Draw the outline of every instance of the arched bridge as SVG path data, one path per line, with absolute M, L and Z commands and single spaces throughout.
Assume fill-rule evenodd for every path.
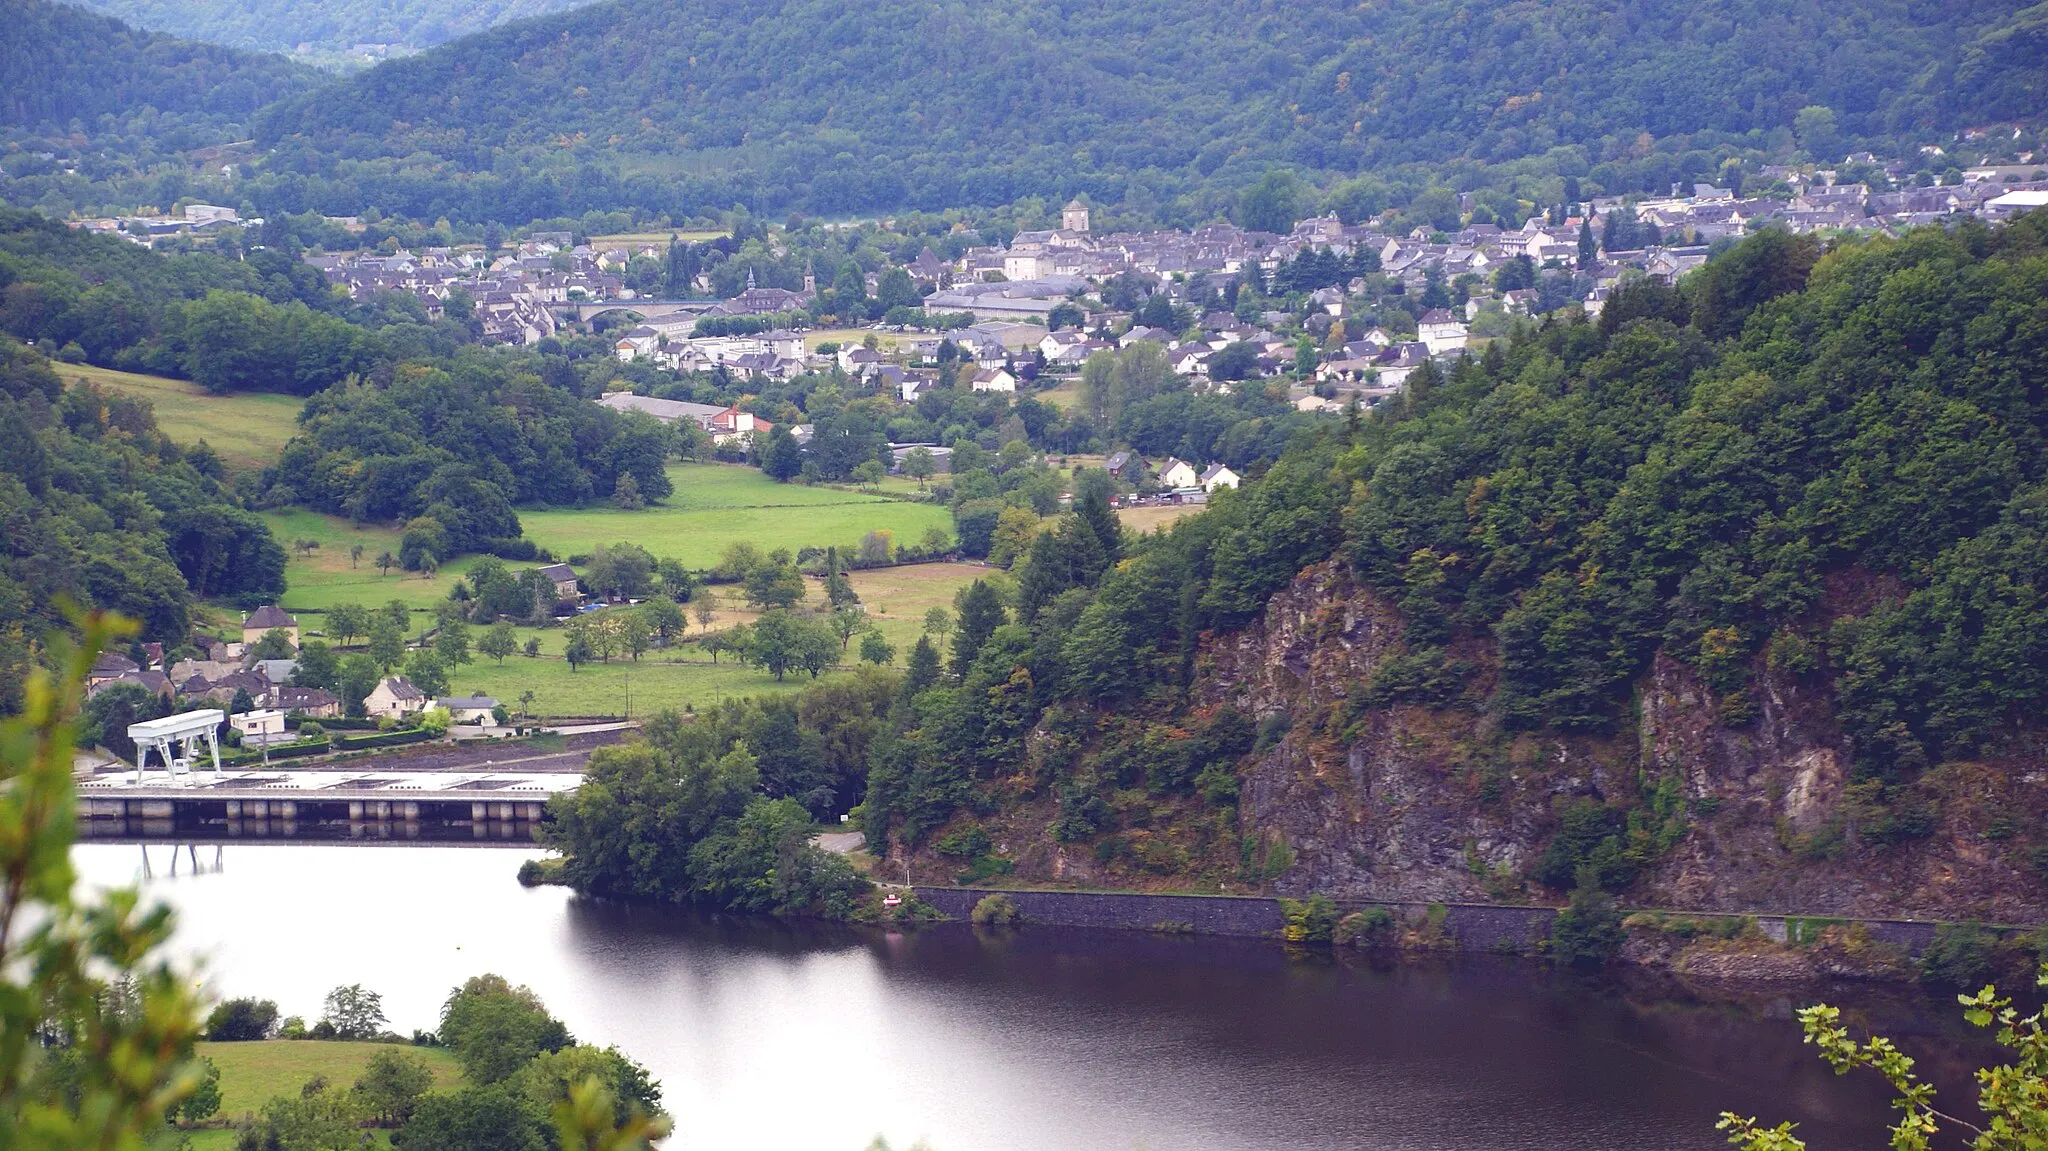
M 637 314 L 644 319 L 651 320 L 684 315 L 700 315 L 712 308 L 719 301 L 701 300 L 653 300 L 633 299 L 581 304 L 575 306 L 576 318 L 579 322 L 586 322 L 600 314 L 613 311 L 625 311 Z

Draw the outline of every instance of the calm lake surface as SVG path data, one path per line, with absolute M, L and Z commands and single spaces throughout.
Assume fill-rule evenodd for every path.
M 1789 1012 L 1809 997 L 1759 994 L 1703 1002 L 1668 984 L 1574 978 L 1530 961 L 1482 957 L 1376 966 L 1367 960 L 1290 959 L 1276 943 L 1030 929 L 986 937 L 958 924 L 901 934 L 802 927 L 590 904 L 554 888 L 523 890 L 512 876 L 529 851 L 467 847 L 199 846 L 200 875 L 187 852 L 152 844 L 146 890 L 179 909 L 178 949 L 200 962 L 215 993 L 266 997 L 311 1021 L 333 985 L 358 982 L 381 993 L 394 1029 L 433 1028 L 441 1001 L 460 980 L 488 970 L 533 987 L 584 1042 L 616 1045 L 652 1069 L 678 1126 L 669 1148 L 860 1151 L 879 1133 L 900 1149 L 921 1138 L 936 1151 L 1315 1148 L 1487 1151 L 1630 1148 L 1724 1148 L 1712 1122 L 1722 1108 L 1795 1122 L 1814 1148 L 1882 1147 L 1883 1095 L 1869 1081 L 1835 1078 L 1800 1042 Z M 1859 1021 L 1903 1034 L 1958 1104 L 1965 1064 L 1940 997 L 1830 988 Z M 106 886 L 143 880 L 144 847 L 93 843 L 73 851 L 85 881 Z

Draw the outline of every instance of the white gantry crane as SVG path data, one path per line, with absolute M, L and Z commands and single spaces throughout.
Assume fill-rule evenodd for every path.
M 127 734 L 136 746 L 136 783 L 141 784 L 151 748 L 155 748 L 173 782 L 181 775 L 190 773 L 194 741 L 203 739 L 210 753 L 213 773 L 217 780 L 221 771 L 217 731 L 226 718 L 221 709 L 201 709 L 132 724 L 127 729 Z

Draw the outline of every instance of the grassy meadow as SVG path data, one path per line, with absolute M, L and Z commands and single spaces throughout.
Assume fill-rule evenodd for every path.
M 529 638 L 540 641 L 540 656 L 513 655 L 500 662 L 481 655 L 451 671 L 452 692 L 493 696 L 517 711 L 524 692 L 533 692 L 532 713 L 541 716 L 647 715 L 663 709 L 699 710 L 733 698 L 798 691 L 811 682 L 808 676 L 793 675 L 778 684 L 770 674 L 723 654 L 716 663 L 691 641 L 645 653 L 637 660 L 622 654 L 572 670 L 560 656 L 567 637 L 563 628 L 514 628 L 522 648 Z M 921 633 L 925 613 L 934 606 L 951 608 L 955 594 L 973 580 L 988 575 L 991 569 L 975 564 L 920 564 L 852 573 L 850 579 L 876 629 L 897 649 L 896 666 L 900 666 Z M 718 604 L 710 630 L 720 631 L 753 621 L 735 586 L 713 586 Z M 824 603 L 822 580 L 807 580 L 807 607 Z M 301 625 L 317 631 L 323 622 L 319 612 L 300 614 Z M 858 637 L 849 645 L 842 668 L 857 666 Z M 692 615 L 689 637 L 703 634 Z
M 287 552 L 287 591 L 281 605 L 296 613 L 315 611 L 341 601 L 377 605 L 400 599 L 420 610 L 444 599 L 475 557 L 462 557 L 445 565 L 431 579 L 395 566 L 382 575 L 374 562 L 383 551 L 398 554 L 401 532 L 391 526 L 351 525 L 345 518 L 299 509 L 263 513 L 274 535 Z M 319 542 L 319 548 L 302 551 L 296 544 L 308 540 Z M 351 560 L 352 546 L 360 543 L 364 550 L 359 559 Z
M 372 1043 L 306 1040 L 271 1040 L 257 1042 L 197 1043 L 196 1053 L 212 1060 L 221 1072 L 222 1105 L 215 1119 L 237 1122 L 256 1113 L 270 1098 L 297 1096 L 305 1083 L 319 1076 L 345 1091 L 361 1075 L 372 1055 L 386 1046 Z M 460 1084 L 463 1073 L 451 1054 L 441 1048 L 397 1047 L 427 1063 L 434 1075 L 434 1090 L 448 1090 Z M 178 1131 L 190 1151 L 233 1151 L 240 1133 L 232 1126 Z M 389 1148 L 389 1130 L 363 1131 L 372 1148 Z
M 818 329 L 805 333 L 805 346 L 807 351 L 816 351 L 821 344 L 831 342 L 842 346 L 863 344 L 866 338 L 871 335 L 876 337 L 879 350 L 887 352 L 897 347 L 899 342 L 917 333 L 878 332 L 866 327 L 842 328 Z
M 304 1084 L 318 1075 L 344 1089 L 353 1084 L 376 1052 L 386 1047 L 376 1043 L 309 1040 L 269 1040 L 265 1041 L 224 1043 L 202 1042 L 195 1045 L 196 1053 L 212 1060 L 221 1071 L 222 1117 L 238 1118 L 259 1109 L 270 1098 L 282 1095 L 297 1096 Z M 405 1046 L 397 1048 L 423 1060 L 434 1072 L 436 1090 L 455 1086 L 463 1075 L 453 1056 L 444 1049 Z
M 1196 505 L 1170 505 L 1161 506 L 1136 507 L 1119 509 L 1118 516 L 1124 527 L 1142 534 L 1146 534 L 1204 509 Z
M 687 463 L 669 468 L 677 491 L 664 505 L 631 512 L 602 508 L 522 511 L 526 534 L 558 556 L 586 553 L 599 544 L 629 541 L 698 569 L 714 564 L 728 545 L 741 539 L 765 548 L 854 544 L 869 529 L 890 530 L 901 542 L 914 542 L 930 527 L 949 528 L 950 516 L 941 506 L 902 502 L 852 490 L 777 484 L 752 468 Z M 537 638 L 541 656 L 514 655 L 501 663 L 481 656 L 450 675 L 454 692 L 492 695 L 515 709 L 522 694 L 533 692 L 532 713 L 544 716 L 624 714 L 643 715 L 664 708 L 703 708 L 732 697 L 799 690 L 809 678 L 775 682 L 772 676 L 723 656 L 715 663 L 692 643 L 571 669 L 561 656 L 566 634 L 558 628 L 515 628 L 520 645 Z M 414 635 L 429 625 L 425 611 L 444 598 L 475 557 L 449 562 L 431 579 L 396 568 L 381 575 L 374 562 L 381 552 L 398 550 L 400 534 L 394 527 L 350 524 L 342 518 L 301 510 L 266 512 L 274 533 L 287 550 L 288 591 L 282 602 L 308 634 L 325 631 L 325 608 L 344 601 L 376 607 L 397 598 L 415 608 Z M 989 569 L 970 564 L 924 564 L 855 573 L 851 580 L 878 629 L 898 650 L 899 663 L 921 631 L 924 614 L 932 606 L 950 606 L 957 591 Z M 736 586 L 713 587 L 718 602 L 713 631 L 752 621 Z M 808 604 L 823 603 L 822 582 L 809 580 Z M 349 551 L 357 544 L 364 552 L 352 565 Z M 300 549 L 299 541 L 318 541 L 318 548 Z M 914 480 L 895 483 L 910 491 Z M 692 615 L 690 633 L 701 630 Z
M 98 385 L 150 400 L 159 426 L 176 444 L 189 445 L 204 439 L 232 470 L 255 470 L 275 462 L 283 446 L 297 430 L 296 419 L 305 401 L 299 397 L 253 393 L 220 396 L 208 394 L 191 382 L 79 364 L 55 364 L 58 374 L 67 381 L 81 378 Z
M 775 483 L 757 470 L 741 466 L 678 463 L 667 470 L 677 490 L 664 504 L 636 511 L 599 507 L 521 511 L 520 517 L 527 536 L 559 556 L 587 553 L 599 545 L 631 540 L 661 558 L 673 557 L 696 569 L 714 565 L 728 545 L 745 540 L 761 547 L 850 546 L 869 530 L 888 530 L 899 543 L 915 543 L 931 526 L 950 531 L 950 515 L 943 506 L 886 499 L 856 491 Z
M 1030 393 L 1035 398 L 1065 410 L 1071 410 L 1081 403 L 1079 379 L 1077 376 L 1063 381 L 1055 387 Z

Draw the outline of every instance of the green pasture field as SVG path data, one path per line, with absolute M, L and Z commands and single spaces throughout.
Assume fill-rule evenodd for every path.
M 943 607 L 952 612 L 955 595 L 975 580 L 1001 574 L 999 570 L 981 564 L 959 563 L 932 563 L 852 572 L 849 578 L 867 614 L 884 638 L 896 647 L 896 666 L 901 666 L 923 630 L 924 617 L 931 607 Z M 812 599 L 821 599 L 823 592 L 813 589 Z
M 297 417 L 304 404 L 303 398 L 270 394 L 210 395 L 191 382 L 79 364 L 55 364 L 59 376 L 67 381 L 80 379 L 150 400 L 160 429 L 176 443 L 188 446 L 204 439 L 232 470 L 254 470 L 276 462 L 285 443 L 297 432 Z
M 605 507 L 521 511 L 526 534 L 558 556 L 587 553 L 597 545 L 629 541 L 698 569 L 715 564 L 730 543 L 744 539 L 762 547 L 853 546 L 868 529 L 890 530 L 899 543 L 914 543 L 930 527 L 949 528 L 950 516 L 942 506 L 887 499 L 854 490 L 775 483 L 754 468 L 683 463 L 668 469 L 677 491 L 662 505 L 631 512 Z M 344 518 L 298 509 L 264 513 L 275 535 L 288 552 L 286 608 L 295 612 L 319 611 L 339 601 L 378 605 L 398 598 L 422 610 L 443 599 L 476 557 L 461 557 L 444 565 L 431 579 L 395 567 L 381 575 L 374 562 L 380 552 L 398 552 L 401 533 L 392 526 L 352 525 Z M 894 490 L 914 491 L 914 480 L 891 480 Z M 295 545 L 302 540 L 318 541 L 319 548 L 303 551 Z M 358 543 L 365 551 L 352 565 L 349 550 Z
M 476 557 L 461 557 L 444 565 L 431 579 L 395 566 L 382 575 L 374 562 L 383 551 L 398 554 L 401 534 L 396 528 L 374 525 L 351 525 L 346 519 L 301 509 L 263 513 L 276 539 L 287 550 L 287 591 L 280 605 L 295 613 L 319 610 L 338 602 L 355 602 L 374 607 L 397 599 L 423 610 L 443 599 Z M 320 547 L 304 551 L 295 546 L 301 540 L 318 540 Z M 351 565 L 351 546 L 362 544 L 363 555 Z
M 950 514 L 941 506 L 886 499 L 853 491 L 776 483 L 753 468 L 691 464 L 668 469 L 677 491 L 663 504 L 632 512 L 606 507 L 525 511 L 519 513 L 526 535 L 558 556 L 585 554 L 602 544 L 633 542 L 662 558 L 675 558 L 696 569 L 714 565 L 729 544 L 745 540 L 765 549 L 854 545 L 869 530 L 889 530 L 898 543 L 915 543 L 929 527 L 950 531 Z
M 463 1076 L 453 1056 L 443 1049 L 358 1042 L 278 1039 L 264 1041 L 224 1043 L 202 1042 L 195 1045 L 196 1053 L 212 1060 L 221 1072 L 222 1106 L 219 1115 L 233 1119 L 257 1111 L 269 1099 L 279 1095 L 297 1096 L 305 1083 L 319 1075 L 344 1091 L 355 1082 L 376 1052 L 390 1047 L 418 1057 L 433 1070 L 436 1090 L 453 1087 Z
M 633 716 L 645 716 L 661 710 L 702 710 L 723 700 L 799 690 L 813 681 L 806 675 L 791 675 L 779 684 L 770 674 L 724 655 L 715 663 L 692 642 L 703 633 L 692 614 L 686 640 L 667 649 L 649 650 L 636 661 L 624 653 L 571 670 L 561 656 L 567 633 L 563 627 L 513 629 L 522 650 L 529 637 L 540 640 L 540 656 L 510 655 L 502 663 L 481 654 L 450 672 L 451 690 L 456 694 L 491 695 L 516 712 L 523 692 L 533 691 L 533 716 L 625 715 L 629 705 Z M 895 666 L 900 667 L 922 631 L 925 613 L 933 606 L 951 607 L 955 594 L 973 580 L 991 575 L 993 569 L 971 564 L 920 564 L 852 573 L 850 579 L 876 629 L 896 648 Z M 733 584 L 713 586 L 718 603 L 710 630 L 719 631 L 754 621 Z M 807 580 L 806 608 L 824 604 L 821 580 Z M 300 612 L 298 618 L 306 631 L 322 630 L 324 613 Z M 858 665 L 858 637 L 847 648 L 841 671 Z M 472 639 L 480 638 L 485 628 L 472 627 Z
M 1118 511 L 1119 520 L 1126 527 L 1141 534 L 1145 534 L 1171 524 L 1179 519 L 1203 509 L 1198 505 L 1170 505 L 1168 506 L 1123 508 Z
M 1058 386 L 1040 391 L 1034 391 L 1028 394 L 1042 401 L 1056 406 L 1064 410 L 1071 410 L 1081 403 L 1079 379 L 1076 377 L 1062 381 Z
M 806 674 L 792 674 L 780 683 L 765 671 L 742 664 L 727 654 L 716 665 L 689 643 L 667 650 L 649 650 L 638 661 L 619 653 L 609 661 L 585 664 L 573 671 L 559 655 L 566 636 L 559 628 L 542 632 L 543 654 L 540 658 L 509 656 L 502 665 L 484 656 L 451 672 L 451 688 L 455 693 L 493 696 L 515 713 L 521 709 L 520 696 L 529 689 L 535 694 L 530 713 L 537 716 L 626 715 L 644 717 L 663 710 L 701 710 L 731 699 L 796 691 L 812 682 Z

